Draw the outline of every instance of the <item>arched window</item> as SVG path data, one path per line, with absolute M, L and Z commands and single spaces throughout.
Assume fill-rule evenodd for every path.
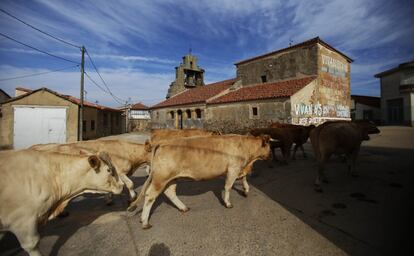
M 170 111 L 169 115 L 170 113 L 170 118 L 173 119 L 174 119 L 175 115 L 174 111 Z
M 201 109 L 197 109 L 195 110 L 196 114 L 196 118 L 201 119 L 202 117 L 202 110 Z
M 186 111 L 186 115 L 187 119 L 191 119 L 191 110 L 187 109 Z

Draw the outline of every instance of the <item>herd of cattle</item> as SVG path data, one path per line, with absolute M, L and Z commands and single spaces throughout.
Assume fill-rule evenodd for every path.
M 355 171 L 355 161 L 362 141 L 369 139 L 368 134 L 380 132 L 372 123 L 338 122 L 327 122 L 317 127 L 275 123 L 267 128 L 252 129 L 248 135 L 222 134 L 197 129 L 177 130 L 153 130 L 149 141 L 141 144 L 118 140 L 96 140 L 65 144 L 50 144 L 36 145 L 24 150 L 9 150 L 0 152 L 0 231 L 11 231 L 16 235 L 23 249 L 31 255 L 41 255 L 38 248 L 39 236 L 37 229 L 38 225 L 59 215 L 71 199 L 85 193 L 106 193 L 108 201 L 112 199 L 111 194 L 121 194 L 124 185 L 129 191 L 131 203 L 127 210 L 132 214 L 137 213 L 139 201 L 144 198 L 144 204 L 141 216 L 142 226 L 145 230 L 151 227 L 148 221 L 151 208 L 159 194 L 163 192 L 179 210 L 185 212 L 190 209 L 176 196 L 177 178 L 190 178 L 196 180 L 206 180 L 225 175 L 224 195 L 223 200 L 227 208 L 231 208 L 230 191 L 236 179 L 242 179 L 244 193 L 248 195 L 249 189 L 246 176 L 252 171 L 254 161 L 269 159 L 272 151 L 273 160 L 277 161 L 275 149 L 280 147 L 283 157 L 283 164 L 294 158 L 297 148 L 301 148 L 304 157 L 306 157 L 303 145 L 310 138 L 315 157 L 318 163 L 318 170 L 315 182 L 315 189 L 321 192 L 321 180 L 325 181 L 324 168 L 326 162 L 332 154 L 344 155 L 348 161 L 348 167 L 352 175 Z M 129 177 L 137 168 L 146 165 L 148 176 L 138 196 L 134 190 L 134 185 Z M 289 154 L 294 143 L 293 158 Z

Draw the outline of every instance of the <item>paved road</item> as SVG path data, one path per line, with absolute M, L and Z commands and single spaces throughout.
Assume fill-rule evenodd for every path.
M 261 162 L 254 166 L 260 176 L 248 179 L 252 185 L 250 195 L 246 198 L 240 194 L 241 184 L 237 182 L 231 194 L 234 209 L 225 209 L 220 198 L 224 183 L 223 179 L 200 182 L 179 182 L 178 195 L 191 210 L 183 215 L 162 196 L 157 200 L 150 219 L 153 229 L 142 230 L 137 216 L 130 218 L 124 216 L 127 196 L 120 196 L 112 206 L 106 206 L 102 197 L 92 196 L 78 197 L 68 207 L 70 214 L 67 218 L 53 220 L 40 229 L 42 238 L 40 244 L 41 251 L 46 255 L 248 255 L 398 255 L 410 245 L 410 207 L 413 208 L 412 191 L 414 156 L 414 129 L 406 127 L 381 127 L 381 135 L 373 135 L 371 141 L 364 142 L 357 167 L 360 177 L 354 178 L 347 176 L 346 166 L 338 159 L 332 159 L 327 168 L 330 184 L 325 184 L 323 193 L 314 193 L 312 184 L 315 176 L 315 165 L 309 144 L 304 148 L 312 155 L 306 160 L 299 154 L 296 160 L 285 166 L 269 162 Z M 23 255 L 13 237 L 9 235 L 0 240 L 0 255 Z M 144 183 L 144 170 L 138 170 L 133 178 L 138 187 Z M 144 141 L 145 135 L 121 135 L 125 139 Z

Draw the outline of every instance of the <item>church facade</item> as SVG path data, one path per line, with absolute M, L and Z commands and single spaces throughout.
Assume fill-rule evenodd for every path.
M 350 120 L 350 67 L 351 59 L 322 40 L 318 37 L 310 40 L 278 50 L 235 63 L 237 70 L 235 78 L 211 84 L 203 85 L 204 70 L 198 67 L 195 56 L 188 55 L 183 58 L 183 63 L 176 70 L 176 80 L 171 84 L 167 95 L 167 99 L 151 107 L 152 128 L 201 128 L 226 132 L 235 132 L 242 133 L 253 127 L 263 127 L 274 121 L 305 125 L 319 124 L 328 120 Z M 190 62 L 192 69 L 186 68 Z M 192 72 L 180 72 L 187 69 Z

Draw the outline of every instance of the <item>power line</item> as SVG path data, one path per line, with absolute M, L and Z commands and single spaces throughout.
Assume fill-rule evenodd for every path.
M 125 100 L 114 95 L 109 88 L 109 87 L 99 72 L 98 68 L 96 66 L 87 50 L 86 49 L 86 53 L 90 61 L 96 72 L 99 76 L 102 82 L 106 88 L 107 89 L 107 93 L 109 93 L 118 103 L 123 104 L 124 104 Z
M 118 100 L 116 96 L 112 95 L 111 92 L 108 91 L 97 83 L 96 81 L 91 78 L 87 72 L 84 72 L 84 73 L 89 80 L 96 86 L 101 90 L 106 93 L 112 96 L 114 100 L 118 103 L 122 105 L 126 103 L 121 100 L 123 99 Z
M 58 56 L 45 51 L 39 49 L 24 43 L 17 40 L 2 33 L 0 33 L 0 35 L 11 40 L 27 47 L 42 53 L 50 56 L 53 57 L 69 62 L 77 64 L 79 64 L 79 63 L 65 58 L 63 57 Z
M 32 25 L 26 22 L 11 14 L 3 9 L 0 8 L 0 11 L 13 18 L 37 31 L 46 35 L 56 40 L 76 48 L 80 49 L 81 47 L 74 44 L 66 41 L 50 34 L 40 29 L 39 29 Z
M 8 78 L 0 79 L 0 81 L 5 81 L 17 79 L 29 77 L 43 75 L 43 74 L 47 74 L 64 70 L 76 67 L 79 67 L 79 65 L 75 65 L 73 66 L 67 67 L 50 71 L 38 73 L 31 74 Z

